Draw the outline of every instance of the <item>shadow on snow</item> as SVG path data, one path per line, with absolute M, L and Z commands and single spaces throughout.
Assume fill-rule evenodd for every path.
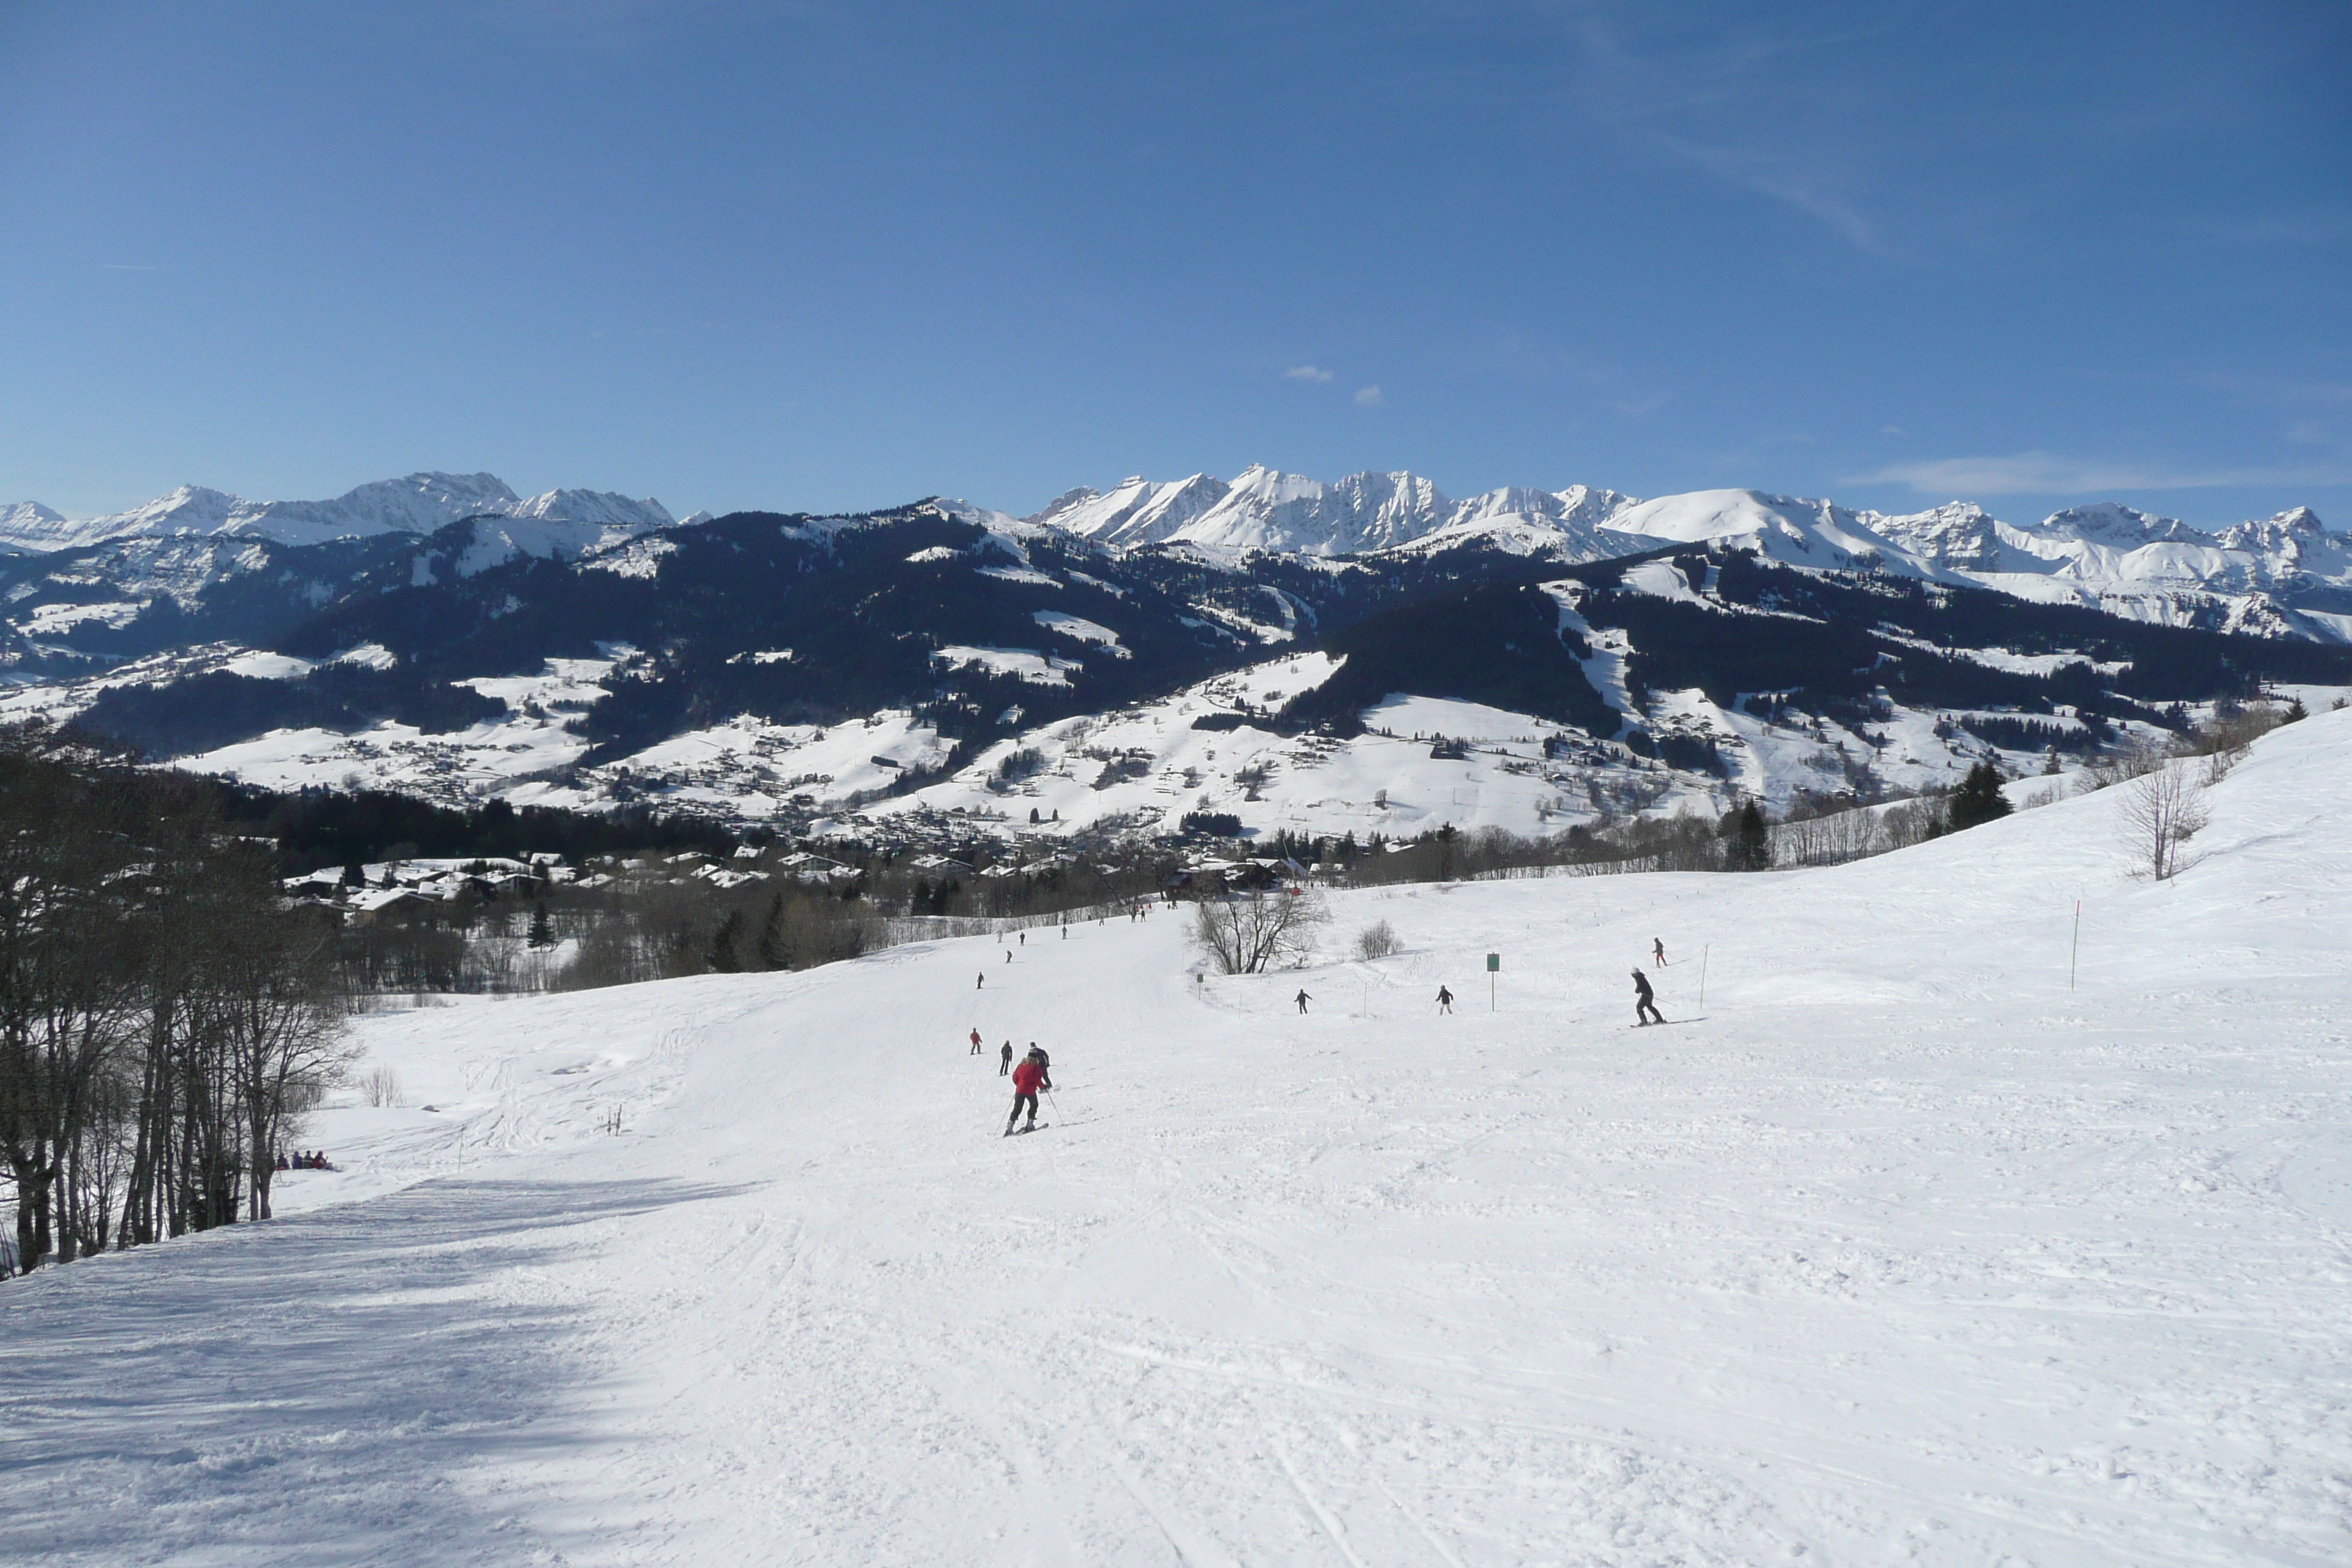
M 493 1279 L 578 1256 L 568 1228 L 727 1195 L 741 1189 L 646 1179 L 587 1184 L 446 1180 L 350 1205 L 47 1269 L 0 1291 L 0 1561 L 163 1560 L 191 1552 L 313 1563 L 474 1558 L 541 1499 L 466 1487 L 458 1478 L 493 1464 L 542 1460 L 594 1443 L 578 1405 L 598 1373 L 567 1348 L 567 1331 L 587 1310 L 572 1303 L 499 1300 Z M 533 1555 L 526 1530 L 492 1553 Z

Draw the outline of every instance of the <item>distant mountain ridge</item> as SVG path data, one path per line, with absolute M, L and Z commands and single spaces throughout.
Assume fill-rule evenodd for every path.
M 1530 524 L 1537 535 L 1572 540 L 1603 527 L 1633 499 L 1579 485 L 1559 493 L 1509 487 L 1457 503 L 1426 479 L 1407 472 L 1361 472 L 1329 484 L 1253 463 L 1230 483 L 1202 473 L 1166 484 L 1131 477 L 1104 494 L 1084 487 L 1071 490 L 1024 521 L 1052 526 L 1114 548 L 1181 542 L 1217 549 L 1280 552 L 1321 556 L 1363 553 L 1418 545 L 1447 534 L 1460 539 Z
M 1112 553 L 1177 551 L 1216 571 L 1255 557 L 1286 557 L 1305 566 L 1354 560 L 1464 578 L 1514 573 L 1529 564 L 1582 565 L 1679 544 L 1720 542 L 1784 565 L 1985 587 L 2040 603 L 2074 604 L 2157 624 L 2352 644 L 2352 541 L 2302 507 L 2212 532 L 2110 501 L 2064 509 L 2033 524 L 2009 523 L 1966 500 L 1899 515 L 1753 489 L 1700 490 L 1643 500 L 1603 487 L 1499 488 L 1458 501 L 1411 471 L 1366 471 L 1328 482 L 1253 463 L 1230 481 L 1202 473 L 1167 482 L 1132 476 L 1104 492 L 1079 486 L 1025 519 L 960 502 L 942 504 L 1012 534 L 1071 536 Z M 76 521 L 31 500 L 0 506 L 0 558 L 11 561 L 7 628 L 32 648 L 153 652 L 179 635 L 168 623 L 139 618 L 161 599 L 189 612 L 209 594 L 216 611 L 205 624 L 211 634 L 264 638 L 301 607 L 338 600 L 362 587 L 462 578 L 516 557 L 571 561 L 710 519 L 707 512 L 678 521 L 657 500 L 571 488 L 523 498 L 495 475 L 427 471 L 360 486 L 330 500 L 257 501 L 192 485 L 126 511 Z M 258 602 L 283 600 L 251 626 L 216 609 L 232 599 Z
M 2011 524 L 1964 500 L 1906 515 L 1849 508 L 1830 500 L 1739 489 L 1695 491 L 1644 500 L 1599 487 L 1500 488 L 1458 502 L 1412 472 L 1364 472 L 1328 483 L 1253 464 L 1229 483 L 1203 473 L 1167 483 L 1133 476 L 1107 492 L 1074 489 L 1027 520 L 1116 549 L 1186 545 L 1215 553 L 1278 552 L 1313 558 L 1488 556 L 1579 564 L 1685 543 L 1725 542 L 1766 559 L 1803 569 L 1863 572 L 1994 590 L 2042 603 L 2071 603 L 2158 624 L 2352 643 L 2352 537 L 2328 530 L 2307 506 L 2211 532 L 2111 501 L 2064 509 L 2034 524 Z
M 1857 514 L 1867 526 L 1927 565 L 2021 598 L 2080 604 L 2135 618 L 2263 635 L 2352 642 L 2352 538 L 2326 529 L 2315 512 L 2305 506 L 2212 532 L 2112 502 L 2066 509 L 2030 526 L 2004 522 L 1970 503 L 1955 503 L 1908 515 Z
M 2305 514 L 2233 530 L 2236 554 L 2162 521 L 2090 508 L 2043 529 L 2012 529 L 1964 506 L 1893 519 L 1806 499 L 1727 489 L 1641 500 L 1601 489 L 1496 490 L 1461 503 L 1410 474 L 1325 484 L 1260 470 L 1244 486 L 1196 479 L 1073 494 L 1031 520 L 938 499 L 854 516 L 742 512 L 638 530 L 634 516 L 556 499 L 536 507 L 482 485 L 401 488 L 325 525 L 500 502 L 423 533 L 394 528 L 300 544 L 212 523 L 0 560 L 0 716 L 69 718 L 191 766 L 283 787 L 380 785 L 441 800 L 691 811 L 800 834 L 847 815 L 910 843 L 1045 829 L 1171 832 L 1191 815 L 1229 813 L 1254 826 L 1404 834 L 1446 824 L 1550 832 L 1583 819 L 1938 787 L 1997 747 L 2012 774 L 2181 721 L 2184 705 L 2299 682 L 2315 704 L 2352 689 L 2352 647 L 2276 619 L 2261 638 L 2216 635 L 2274 599 L 2171 585 L 2126 618 L 2063 572 L 2158 550 L 2284 574 L 2333 562 L 2336 542 Z M 278 509 L 278 527 L 319 524 L 317 513 Z
M 677 520 L 657 500 L 578 489 L 558 489 L 524 499 L 492 474 L 422 473 L 365 484 L 329 500 L 254 501 L 209 488 L 188 486 L 122 512 L 75 521 L 33 501 L 0 506 L 0 549 L 37 553 L 92 545 L 124 538 L 222 534 L 302 546 L 391 532 L 426 534 L 467 517 L 501 516 L 635 532 L 672 525 Z

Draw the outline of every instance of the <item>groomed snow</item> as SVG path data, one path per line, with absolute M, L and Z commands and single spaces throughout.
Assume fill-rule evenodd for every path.
M 1173 912 L 1035 941 L 946 941 L 796 975 L 730 976 L 364 1017 L 359 1038 L 405 1080 L 412 1110 L 328 1110 L 311 1133 L 346 1169 L 287 1178 L 280 1220 L 72 1266 L 0 1289 L 0 1557 L 26 1562 L 745 1563 L 2324 1563 L 2352 1558 L 2352 1040 L 2342 1021 L 2352 969 L 2352 712 L 2279 731 L 2217 789 L 2198 865 L 2166 886 L 2125 876 L 2112 790 L 1829 872 L 1543 880 L 1342 896 L 1335 939 L 1386 918 L 1403 954 L 1262 977 L 1196 980 Z M 964 1035 L 1049 1047 L 1058 1089 L 1036 1136 L 1003 1141 L 1003 1080 Z M 1657 935 L 1674 962 L 1656 980 L 1670 1028 L 1633 1031 L 1627 972 Z M 2084 901 L 2079 990 L 2066 977 L 2074 900 Z M 1480 982 L 1485 952 L 1504 955 L 1495 1012 Z

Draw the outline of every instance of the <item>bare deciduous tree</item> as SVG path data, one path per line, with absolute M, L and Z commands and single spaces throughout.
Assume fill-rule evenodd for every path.
M 2168 879 L 2187 868 L 2183 846 L 2210 822 L 2203 784 L 2188 763 L 2175 762 L 2141 775 L 2129 786 L 2118 815 L 2125 841 L 2137 865 L 2156 880 Z
M 1250 973 L 1302 963 L 1315 948 L 1318 931 L 1330 918 L 1319 893 L 1276 890 L 1205 900 L 1198 906 L 1192 940 L 1225 974 Z
M 1358 934 L 1354 944 L 1359 959 L 1370 961 L 1390 956 L 1402 950 L 1402 944 L 1390 922 L 1383 919 L 1363 929 Z
M 406 1103 L 397 1072 L 388 1066 L 380 1064 L 368 1071 L 360 1080 L 361 1093 L 366 1104 L 373 1108 L 399 1108 Z
M 148 773 L 72 735 L 32 725 L 0 731 L 0 1182 L 13 1189 L 18 1268 L 28 1268 L 237 1221 L 242 1208 L 265 1218 L 276 1143 L 339 1065 L 341 1011 L 330 1002 L 325 958 L 331 931 L 310 912 L 284 908 L 267 858 L 222 828 L 215 801 L 194 781 Z

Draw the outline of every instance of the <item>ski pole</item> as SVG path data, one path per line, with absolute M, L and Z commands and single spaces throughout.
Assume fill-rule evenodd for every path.
M 1055 1116 L 1059 1117 L 1058 1103 L 1055 1098 L 1051 1089 L 1047 1089 L 1045 1092 L 1048 1103 L 1052 1106 Z

